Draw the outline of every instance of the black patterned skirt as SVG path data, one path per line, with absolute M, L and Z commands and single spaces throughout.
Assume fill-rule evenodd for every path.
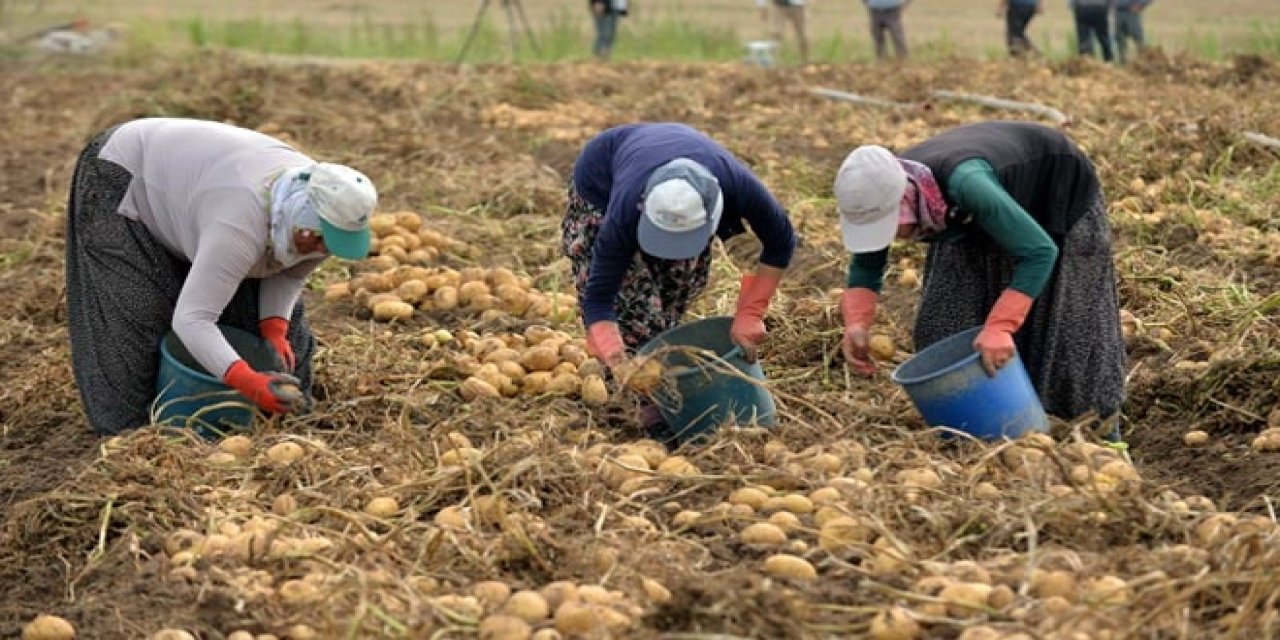
M 638 252 L 623 280 L 615 306 L 621 333 L 628 350 L 633 352 L 658 334 L 677 325 L 690 302 L 705 289 L 710 271 L 711 255 L 709 246 L 698 257 L 684 260 L 663 260 Z M 566 212 L 562 224 L 562 252 L 570 259 L 576 287 L 581 294 L 586 288 L 596 237 L 605 214 L 586 202 L 571 184 L 568 191 Z

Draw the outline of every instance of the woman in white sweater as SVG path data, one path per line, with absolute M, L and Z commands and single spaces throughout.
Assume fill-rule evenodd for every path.
M 100 433 L 114 433 L 148 423 L 158 367 L 160 341 L 170 327 L 202 368 L 242 393 L 264 411 L 282 413 L 298 409 L 300 400 L 281 385 L 298 384 L 308 394 L 314 339 L 305 322 L 299 295 L 308 276 L 329 254 L 353 260 L 366 256 L 370 242 L 369 221 L 378 197 L 372 182 L 360 172 L 342 165 L 318 163 L 283 142 L 256 132 L 217 122 L 170 118 L 151 118 L 127 122 L 100 133 L 82 150 L 73 175 L 67 214 L 67 290 L 72 361 L 75 377 L 91 425 Z M 217 322 L 260 334 L 279 355 L 279 371 L 256 371 L 226 342 Z

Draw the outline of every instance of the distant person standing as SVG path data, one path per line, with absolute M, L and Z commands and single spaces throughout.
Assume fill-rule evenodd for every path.
M 1142 12 L 1151 4 L 1152 0 L 1115 0 L 1114 11 L 1114 23 L 1115 41 L 1119 63 L 1124 64 L 1127 58 L 1127 40 L 1132 39 L 1135 45 L 1135 50 L 1140 51 L 1145 47 L 1145 41 L 1142 17 Z
M 1080 56 L 1093 55 L 1093 43 L 1095 39 L 1100 46 L 1103 59 L 1107 62 L 1112 62 L 1113 56 L 1109 23 L 1109 16 L 1112 0 L 1069 0 L 1069 5 L 1073 11 L 1077 36 L 1078 52 Z
M 801 63 L 808 64 L 810 52 L 806 21 L 806 0 L 756 0 L 756 5 L 760 9 L 761 17 L 769 26 L 771 37 L 779 43 L 783 41 L 784 22 L 789 22 L 795 32 Z M 768 3 L 772 3 L 773 11 L 769 8 Z
M 876 59 L 883 60 L 887 55 L 887 49 L 885 37 L 886 31 L 892 39 L 895 54 L 898 59 L 905 59 L 908 55 L 904 29 L 902 23 L 902 12 L 909 5 L 911 0 L 863 0 L 868 10 L 871 34 L 875 45 Z
M 619 21 L 621 17 L 628 15 L 628 0 L 587 0 L 593 16 L 596 33 L 596 38 L 593 45 L 593 53 L 599 60 L 608 60 L 611 56 L 615 41 Z
M 1016 57 L 1028 52 L 1039 53 L 1033 43 L 1026 35 L 1026 30 L 1031 20 L 1042 11 L 1042 0 L 1000 0 L 997 11 L 997 17 L 1004 17 L 1006 26 L 1006 41 L 1007 49 L 1010 55 Z

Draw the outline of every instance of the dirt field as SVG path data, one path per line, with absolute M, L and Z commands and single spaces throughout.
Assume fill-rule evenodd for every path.
M 200 15 L 216 20 L 259 16 L 279 20 L 301 19 L 310 23 L 344 25 L 355 19 L 391 22 L 433 20 L 445 34 L 464 30 L 475 18 L 480 3 L 408 0 L 333 2 L 317 7 L 314 3 L 231 0 L 214 5 L 193 0 L 113 0 L 109 2 L 13 1 L 10 20 L 30 24 L 84 14 L 101 21 L 128 21 L 142 17 L 158 19 L 185 18 Z M 1224 53 L 1244 47 L 1265 27 L 1274 32 L 1280 16 L 1273 0 L 1224 0 L 1210 3 L 1199 0 L 1159 0 L 1145 17 L 1150 38 L 1173 52 L 1187 47 L 1200 53 L 1199 41 L 1217 38 Z M 916 47 L 926 44 L 936 50 L 954 50 L 964 56 L 1003 51 L 1003 23 L 994 16 L 995 0 L 916 0 L 905 18 L 909 37 Z M 767 35 L 752 0 L 637 0 L 632 18 L 623 22 L 623 39 L 627 29 L 638 21 L 675 19 L 734 28 L 745 40 Z M 867 51 L 866 14 L 859 0 L 814 0 L 809 3 L 809 22 L 815 39 L 839 33 L 863 44 Z M 1037 43 L 1048 43 L 1053 50 L 1068 51 L 1074 28 L 1065 0 L 1047 1 L 1044 14 L 1032 24 L 1031 32 Z M 584 34 L 590 29 L 584 3 L 577 0 L 521 0 L 532 23 L 540 26 L 562 11 L 581 15 Z M 501 25 L 501 0 L 491 0 L 491 18 Z
M 569 637 L 856 637 L 891 626 L 908 638 L 1259 638 L 1279 635 L 1280 537 L 1271 509 L 1280 483 L 1280 454 L 1250 447 L 1263 429 L 1280 427 L 1280 240 L 1277 153 L 1242 138 L 1244 130 L 1280 135 L 1277 63 L 1252 57 L 1217 66 L 1153 55 L 1126 71 L 1079 61 L 1053 67 L 952 61 L 906 68 L 890 78 L 855 65 L 790 73 L 704 65 L 574 65 L 456 71 L 434 66 L 261 66 L 231 56 L 131 69 L 1 63 L 0 230 L 0 594 L 0 637 L 12 637 L 39 612 L 64 616 L 87 638 L 139 638 L 169 626 L 208 639 L 258 637 L 529 637 L 530 630 L 558 628 Z M 629 395 L 592 407 L 571 391 L 465 401 L 458 394 L 479 353 L 532 341 L 529 325 L 547 323 L 580 337 L 579 322 L 555 313 L 537 320 L 428 305 L 402 323 L 373 322 L 361 299 L 322 300 L 324 286 L 348 281 L 347 267 L 327 267 L 306 297 L 322 349 L 316 361 L 322 398 L 312 416 L 259 424 L 245 450 L 227 451 L 185 435 L 148 428 L 108 441 L 89 434 L 71 379 L 62 288 L 62 216 L 69 171 L 80 145 L 97 129 L 123 119 L 160 113 L 223 120 L 285 136 L 317 156 L 363 168 L 381 187 L 383 211 L 418 211 L 425 227 L 452 238 L 433 263 L 476 276 L 504 266 L 553 299 L 566 272 L 556 248 L 564 181 L 580 143 L 601 127 L 626 121 L 680 119 L 707 130 L 747 161 L 790 209 L 804 242 L 771 315 L 766 367 L 783 414 L 777 431 L 734 430 L 672 456 L 637 441 Z M 946 441 L 929 432 L 888 378 L 850 379 L 835 356 L 840 322 L 827 290 L 840 285 L 846 258 L 832 224 L 829 184 L 849 147 L 872 140 L 898 149 L 954 124 L 1010 115 L 949 101 L 901 111 L 848 105 L 807 94 L 817 84 L 917 104 L 938 88 L 1043 101 L 1072 115 L 1071 132 L 1096 160 L 1111 203 L 1131 365 L 1128 436 L 1134 466 L 1064 424 L 1049 438 L 991 445 Z M 713 280 L 694 315 L 729 312 L 749 240 L 719 250 Z M 900 345 L 894 362 L 908 358 L 913 288 L 893 283 L 879 328 Z M 917 246 L 897 253 L 891 282 L 922 259 Z M 511 598 L 490 580 L 541 594 Z M 280 461 L 281 444 L 294 443 L 301 460 Z M 1190 430 L 1206 431 L 1206 445 L 1183 444 Z M 427 335 L 443 327 L 455 338 L 446 345 Z

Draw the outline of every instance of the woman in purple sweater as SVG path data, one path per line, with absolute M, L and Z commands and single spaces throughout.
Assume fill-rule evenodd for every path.
M 766 335 L 763 316 L 793 253 L 797 238 L 785 210 L 753 173 L 729 151 L 704 134 L 688 126 L 674 123 L 646 123 L 621 126 L 606 130 L 588 142 L 575 163 L 562 230 L 562 251 L 571 260 L 586 329 L 589 352 L 615 371 L 637 349 L 658 334 L 678 324 L 690 301 L 704 289 L 709 275 L 711 242 L 715 235 L 725 240 L 750 228 L 762 243 L 757 270 L 743 277 L 730 338 L 752 359 Z M 650 432 L 664 428 L 656 407 L 647 404 L 642 410 L 641 422 Z

